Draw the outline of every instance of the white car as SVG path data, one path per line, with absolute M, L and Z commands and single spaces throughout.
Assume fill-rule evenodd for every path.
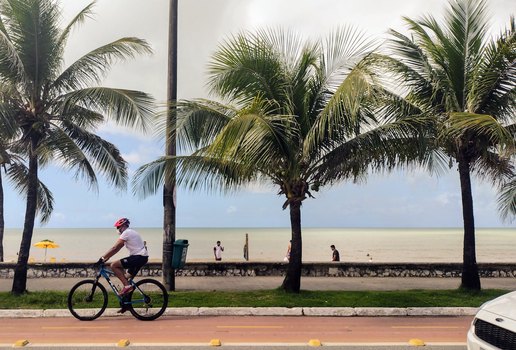
M 516 291 L 501 296 L 495 299 L 485 303 L 480 307 L 473 321 L 467 336 L 467 346 L 468 350 L 516 350 Z

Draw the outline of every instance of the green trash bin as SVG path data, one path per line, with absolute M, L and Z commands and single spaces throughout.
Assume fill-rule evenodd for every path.
M 181 239 L 177 239 L 173 244 L 173 252 L 172 267 L 175 269 L 179 269 L 185 266 L 187 251 L 189 245 L 187 240 Z

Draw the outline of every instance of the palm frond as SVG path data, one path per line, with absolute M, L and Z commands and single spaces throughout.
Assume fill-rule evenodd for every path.
M 482 55 L 475 66 L 474 77 L 469 87 L 468 102 L 468 110 L 477 113 L 490 114 L 494 116 L 501 122 L 509 122 L 512 118 L 516 111 L 516 32 L 513 17 L 512 22 L 506 30 L 499 38 L 490 42 L 486 45 Z
M 246 164 L 242 164 L 230 159 L 226 159 L 207 157 L 200 152 L 197 152 L 192 155 L 185 157 L 178 157 L 176 160 L 178 164 L 176 178 L 179 186 L 184 186 L 191 190 L 204 190 L 208 192 L 214 192 L 229 193 L 238 190 L 242 186 L 255 180 L 258 176 L 255 168 L 251 168 Z
M 296 121 L 293 117 L 278 115 L 267 116 L 263 111 L 269 108 L 263 105 L 264 101 L 257 99 L 254 104 L 240 111 L 237 117 L 231 119 L 206 150 L 212 157 L 219 157 L 229 159 L 236 159 L 243 164 L 247 164 L 253 167 L 267 167 L 263 164 L 270 164 L 281 159 L 293 157 L 289 153 L 292 149 L 291 140 L 296 138 L 294 133 Z
M 87 156 L 68 134 L 66 134 L 61 128 L 53 128 L 48 134 L 47 138 L 42 142 L 37 151 L 39 156 L 45 159 L 51 159 L 58 164 L 71 170 L 75 170 L 75 178 L 77 179 L 84 178 L 91 189 L 98 191 L 98 180 L 94 169 Z
M 499 186 L 506 182 L 511 180 L 514 176 L 514 167 L 509 158 L 493 151 L 489 151 L 481 157 L 476 160 L 472 165 L 472 171 L 476 176 L 478 178 L 490 182 L 495 186 Z
M 393 55 L 377 55 L 371 60 L 372 64 L 377 64 L 384 68 L 384 73 L 390 74 L 397 85 L 395 90 L 402 90 L 397 93 L 403 93 L 411 101 L 422 108 L 428 109 L 435 101 L 439 103 L 443 100 L 442 95 L 438 90 L 438 86 L 434 86 L 434 83 L 438 82 L 438 74 L 434 69 L 429 59 L 422 49 L 418 44 L 414 42 L 409 38 L 391 29 L 390 33 L 392 37 L 389 48 L 393 51 Z M 405 88 L 409 93 L 405 92 Z
M 341 27 L 332 32 L 326 40 L 321 44 L 323 54 L 320 58 L 321 62 L 321 66 L 325 68 L 325 76 L 327 80 L 324 84 L 331 92 L 339 87 L 342 81 L 352 69 L 356 68 L 360 61 L 374 50 L 376 43 L 374 39 L 368 38 L 365 32 L 352 25 Z
M 58 41 L 57 47 L 63 48 L 67 41 L 69 35 L 74 27 L 84 22 L 88 18 L 92 17 L 92 10 L 97 1 L 93 1 L 80 11 L 67 25 L 62 31 L 60 37 Z
M 206 146 L 211 143 L 232 118 L 237 114 L 237 111 L 232 107 L 213 101 L 200 99 L 189 101 L 180 101 L 177 106 L 177 113 L 178 117 L 176 129 L 178 147 L 180 151 L 192 151 Z
M 328 182 L 341 181 L 348 178 L 356 179 L 362 177 L 371 169 L 381 169 L 390 170 L 404 167 L 411 164 L 428 164 L 436 159 L 430 156 L 433 145 L 426 142 L 422 135 L 428 124 L 432 121 L 424 117 L 403 119 L 378 126 L 368 131 L 363 132 L 343 143 L 322 157 L 318 164 L 318 171 L 323 175 L 319 178 L 322 183 Z
M 21 195 L 26 195 L 28 187 L 28 169 L 21 162 L 13 162 L 7 167 L 7 171 L 6 173 L 9 181 L 19 193 Z M 40 218 L 41 223 L 45 223 L 49 221 L 54 208 L 54 199 L 52 194 L 46 185 L 39 181 L 37 191 L 38 195 L 37 208 Z
M 0 96 L 0 138 L 11 138 L 15 136 L 19 132 L 15 117 L 17 111 L 13 108 L 12 104 L 8 103 L 3 103 L 1 95 Z
M 40 95 L 44 85 L 47 81 L 55 77 L 56 71 L 59 67 L 61 62 L 59 56 L 55 56 L 53 49 L 60 33 L 59 20 L 61 13 L 59 7 L 55 6 L 54 2 L 49 0 L 26 2 L 14 1 L 2 2 L 10 4 L 2 8 L 2 13 L 8 7 L 7 12 L 4 17 L 9 19 L 6 24 L 6 28 L 9 33 L 9 38 L 16 50 L 18 56 L 24 66 L 25 84 L 25 89 L 35 97 Z M 22 82 L 21 76 L 6 72 L 1 72 L 7 74 L 6 77 L 12 81 Z
M 5 21 L 9 19 L 9 15 L 12 11 L 7 2 L 2 2 L 0 5 L 0 12 L 1 14 L 0 19 L 0 76 L 12 78 L 10 80 L 21 79 L 26 80 L 27 76 L 22 59 L 19 55 L 17 49 L 11 39 L 9 32 L 9 26 L 6 26 Z
M 489 115 L 485 115 L 462 112 L 460 113 L 450 113 L 449 124 L 446 132 L 448 136 L 457 139 L 468 133 L 470 138 L 484 137 L 488 139 L 491 145 L 498 145 L 501 152 L 514 152 L 516 146 L 512 135 L 495 119 Z
M 512 180 L 503 186 L 500 191 L 498 199 L 498 208 L 501 215 L 502 219 L 508 221 L 512 221 L 516 215 L 516 180 Z
M 176 162 L 174 156 L 163 156 L 138 168 L 133 179 L 132 192 L 140 198 L 145 198 L 158 192 L 164 184 L 165 178 L 170 179 L 175 179 Z
M 274 51 L 267 34 L 261 33 L 247 33 L 243 32 L 229 38 L 217 49 L 208 68 L 209 79 L 207 84 L 212 92 L 229 100 L 234 100 L 236 105 L 243 105 L 254 99 L 258 95 L 262 95 L 266 99 L 282 101 L 285 97 L 286 77 L 284 73 L 284 63 L 280 54 Z
M 98 84 L 106 74 L 114 63 L 126 60 L 134 57 L 139 54 L 147 53 L 148 54 L 152 53 L 151 47 L 145 40 L 132 37 L 126 37 L 102 46 L 86 54 L 73 63 L 57 77 L 52 86 L 56 91 L 81 89 L 91 84 Z
M 66 113 L 62 113 L 50 119 L 53 122 L 59 123 L 62 121 L 75 124 L 76 125 L 87 130 L 95 130 L 102 125 L 106 120 L 105 116 L 95 111 L 90 110 L 79 105 L 72 105 L 67 108 Z
M 63 132 L 56 132 L 56 138 L 53 143 L 58 146 L 62 145 L 65 147 L 58 147 L 56 151 L 62 153 L 61 160 L 66 164 L 70 164 L 74 167 L 85 168 L 86 163 L 90 164 L 102 174 L 106 177 L 108 181 L 116 187 L 121 189 L 125 189 L 127 185 L 127 164 L 121 155 L 117 147 L 113 144 L 92 133 L 89 132 L 71 123 L 63 123 Z M 76 151 L 71 153 L 79 154 L 79 162 L 76 163 L 72 158 L 66 156 L 72 143 L 76 147 Z M 69 140 L 65 139 L 66 134 Z
M 92 87 L 78 90 L 62 96 L 63 101 L 62 106 L 63 113 L 67 114 L 71 109 L 75 109 L 75 104 L 92 111 L 96 111 L 101 114 L 106 112 L 108 117 L 117 123 L 126 126 L 138 128 L 145 131 L 149 128 L 155 114 L 154 109 L 154 99 L 149 95 L 139 91 L 120 89 L 101 87 Z
M 50 219 L 54 209 L 54 199 L 52 194 L 48 187 L 43 183 L 39 180 L 38 193 L 38 200 L 37 207 L 40 214 L 40 222 L 43 224 L 48 223 Z
M 481 48 L 488 29 L 488 21 L 487 0 L 467 0 L 465 1 L 450 1 L 450 6 L 445 13 L 446 28 L 449 30 L 449 36 L 452 40 L 453 46 L 461 49 L 460 55 L 464 57 L 471 58 L 475 57 Z M 468 65 L 475 62 L 464 62 Z M 465 67 L 468 72 L 467 67 Z
M 208 191 L 216 191 L 229 192 L 238 188 L 244 184 L 250 182 L 255 178 L 255 174 L 248 173 L 248 168 L 230 160 L 223 160 L 219 158 L 211 158 L 201 155 L 193 154 L 189 156 L 164 156 L 150 163 L 141 166 L 136 172 L 133 181 L 132 192 L 141 198 L 144 198 L 155 193 L 163 186 L 165 178 L 171 177 L 175 178 L 179 186 L 184 186 L 192 190 L 204 189 Z

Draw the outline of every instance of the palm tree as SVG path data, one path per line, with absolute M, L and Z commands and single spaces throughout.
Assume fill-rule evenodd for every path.
M 0 107 L 3 120 L 13 120 L 20 132 L 12 146 L 27 157 L 26 211 L 22 237 L 12 288 L 13 294 L 22 294 L 26 289 L 27 265 L 37 207 L 41 198 L 38 194 L 38 172 L 40 168 L 53 162 L 75 171 L 76 177 L 86 179 L 94 189 L 97 183 L 95 169 L 107 177 L 110 183 L 120 188 L 125 188 L 127 184 L 127 165 L 116 146 L 95 134 L 95 129 L 109 118 L 119 124 L 145 128 L 152 114 L 153 99 L 143 92 L 105 87 L 89 87 L 95 83 L 99 83 L 113 63 L 134 57 L 138 54 L 151 52 L 149 45 L 143 40 L 136 38 L 122 38 L 91 51 L 67 67 L 63 67 L 63 52 L 71 29 L 91 15 L 92 3 L 79 12 L 64 29 L 59 29 L 60 9 L 57 2 L 52 0 L 5 0 L 0 2 L 0 80 L 10 93 Z
M 289 292 L 299 292 L 301 283 L 302 252 L 301 211 L 302 202 L 320 188 L 340 180 L 362 178 L 371 167 L 388 166 L 404 162 L 412 153 L 402 154 L 399 147 L 403 137 L 413 140 L 417 124 L 410 120 L 378 120 L 370 103 L 374 97 L 382 96 L 370 84 L 373 78 L 361 61 L 371 48 L 371 42 L 355 29 L 349 27 L 335 31 L 325 42 L 305 43 L 292 32 L 268 30 L 240 33 L 222 44 L 211 60 L 209 85 L 212 93 L 231 104 L 201 99 L 179 102 L 176 135 L 181 156 L 174 157 L 166 156 L 143 166 L 137 172 L 133 189 L 143 196 L 156 192 L 165 179 L 177 175 L 177 183 L 191 188 L 226 191 L 236 190 L 252 182 L 272 183 L 285 198 L 283 209 L 289 208 L 292 239 L 291 257 L 282 288 Z
M 176 156 L 176 141 L 174 132 L 176 120 L 177 81 L 177 62 L 178 58 L 177 51 L 178 19 L 178 0 L 170 0 L 169 9 L 169 34 L 168 53 L 167 100 L 166 139 L 165 154 L 172 157 Z M 162 264 L 163 280 L 167 289 L 171 291 L 175 290 L 175 272 L 172 266 L 173 256 L 173 244 L 175 240 L 176 232 L 176 204 L 174 200 L 175 186 L 175 177 L 172 176 L 167 178 L 163 185 L 163 204 L 164 208 Z
M 404 18 L 411 33 L 408 37 L 394 30 L 390 30 L 389 53 L 377 59 L 396 80 L 398 96 L 390 111 L 395 111 L 401 100 L 413 109 L 413 113 L 426 116 L 434 120 L 432 137 L 426 140 L 432 145 L 434 154 L 449 160 L 450 166 L 457 164 L 460 180 L 464 229 L 463 264 L 461 287 L 476 290 L 481 288 L 476 260 L 474 215 L 471 182 L 471 175 L 476 174 L 494 181 L 503 181 L 513 173 L 508 157 L 514 148 L 514 132 L 510 126 L 515 122 L 515 96 L 516 76 L 515 71 L 516 43 L 514 19 L 511 19 L 510 27 L 494 39 L 490 39 L 486 0 L 451 0 L 441 23 L 430 15 L 416 20 Z M 405 110 L 398 110 L 399 115 L 408 115 Z

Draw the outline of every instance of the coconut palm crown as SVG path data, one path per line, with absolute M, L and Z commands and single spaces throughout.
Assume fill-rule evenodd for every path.
M 135 178 L 134 190 L 144 196 L 156 192 L 166 177 L 177 176 L 177 184 L 193 190 L 200 189 L 228 192 L 239 189 L 253 182 L 272 184 L 285 199 L 283 209 L 289 208 L 292 233 L 291 257 L 282 288 L 290 292 L 299 292 L 302 260 L 301 203 L 322 187 L 346 179 L 361 180 L 369 169 L 394 166 L 419 155 L 413 147 L 401 147 L 416 140 L 417 129 L 421 123 L 418 119 L 379 120 L 372 101 L 381 95 L 373 86 L 374 77 L 366 68 L 364 61 L 373 44 L 359 31 L 351 27 L 343 27 L 330 34 L 327 40 L 304 41 L 295 33 L 279 29 L 242 32 L 222 43 L 210 62 L 208 86 L 217 100 L 199 99 L 179 102 L 176 133 L 181 156 L 161 158 L 140 168 Z
M 14 294 L 24 293 L 26 286 L 27 265 L 38 202 L 41 198 L 38 194 L 38 172 L 41 167 L 53 163 L 74 171 L 77 178 L 84 178 L 94 189 L 97 183 L 96 171 L 106 176 L 109 182 L 120 189 L 127 186 L 127 165 L 116 146 L 95 134 L 96 129 L 108 120 L 123 125 L 145 128 L 152 114 L 153 99 L 144 92 L 97 86 L 113 64 L 151 51 L 149 45 L 142 39 L 127 37 L 106 44 L 87 53 L 69 65 L 64 65 L 64 52 L 68 37 L 73 28 L 92 15 L 93 2 L 79 12 L 68 25 L 61 27 L 61 14 L 58 2 L 51 0 L 0 0 L 0 77 L 1 91 L 0 120 L 16 129 L 16 137 L 10 141 L 10 147 L 15 153 L 26 157 L 27 170 L 26 209 L 22 238 L 12 288 Z
M 433 131 L 425 136 L 431 135 L 427 142 L 434 153 L 449 160 L 450 169 L 456 164 L 460 180 L 464 229 L 463 266 L 461 286 L 468 289 L 480 289 L 480 281 L 476 262 L 475 233 L 471 175 L 475 174 L 496 184 L 501 184 L 514 177 L 509 155 L 514 153 L 514 144 L 516 113 L 515 91 L 516 83 L 516 42 L 514 18 L 510 20 L 509 26 L 496 37 L 491 38 L 488 17 L 488 0 L 451 0 L 441 22 L 429 15 L 416 20 L 404 18 L 409 30 L 408 36 L 391 29 L 388 45 L 389 53 L 382 57 L 376 57 L 377 63 L 396 79 L 398 99 L 394 99 L 394 103 L 387 107 L 395 116 L 407 115 L 408 110 L 433 120 Z M 404 103 L 411 108 L 396 109 Z

